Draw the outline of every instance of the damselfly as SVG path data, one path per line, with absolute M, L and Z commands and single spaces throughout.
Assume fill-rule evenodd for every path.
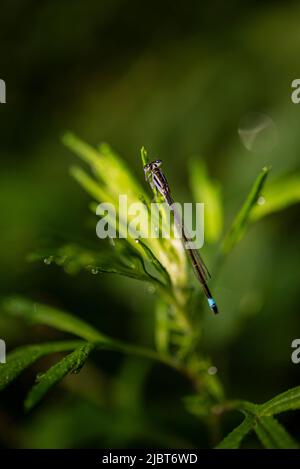
M 215 301 L 212 296 L 207 283 L 208 279 L 210 276 L 209 272 L 204 262 L 197 249 L 192 247 L 192 240 L 187 231 L 175 207 L 173 197 L 172 199 L 170 188 L 166 178 L 160 168 L 162 164 L 162 160 L 156 160 L 149 163 L 144 166 L 145 178 L 150 184 L 153 190 L 158 190 L 174 214 L 175 221 L 179 228 L 183 245 L 191 261 L 195 274 L 200 282 L 207 299 L 209 307 L 214 313 L 218 313 L 218 309 Z

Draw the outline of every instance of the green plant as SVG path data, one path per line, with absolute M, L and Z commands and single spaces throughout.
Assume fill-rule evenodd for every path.
M 187 377 L 194 385 L 194 395 L 186 397 L 184 401 L 187 410 L 200 418 L 211 428 L 224 412 L 239 410 L 245 415 L 244 421 L 219 443 L 218 448 L 237 448 L 247 433 L 254 430 L 265 447 L 297 447 L 296 443 L 283 427 L 273 416 L 281 412 L 300 408 L 300 388 L 294 388 L 261 405 L 227 399 L 222 384 L 216 374 L 210 372 L 212 364 L 203 347 L 201 337 L 203 328 L 202 316 L 199 312 L 203 299 L 200 287 L 193 288 L 193 280 L 184 250 L 179 239 L 116 239 L 113 246 L 105 244 L 105 249 L 97 250 L 73 243 L 31 255 L 32 260 L 42 259 L 46 264 L 52 262 L 64 268 L 66 272 L 75 273 L 85 268 L 94 273 L 101 272 L 118 274 L 150 283 L 157 292 L 155 337 L 156 349 L 149 349 L 116 340 L 101 333 L 92 326 L 68 313 L 19 297 L 6 298 L 1 306 L 4 313 L 22 318 L 32 323 L 43 324 L 76 336 L 81 339 L 24 346 L 10 353 L 6 364 L 0 367 L 0 389 L 4 388 L 24 370 L 40 358 L 56 352 L 71 352 L 44 373 L 37 376 L 37 381 L 25 399 L 25 409 L 30 410 L 44 397 L 49 390 L 69 373 L 79 371 L 91 353 L 98 350 L 117 350 L 123 353 L 148 358 L 165 364 Z M 190 161 L 190 181 L 195 200 L 206 202 L 207 241 L 214 244 L 219 253 L 215 270 L 243 237 L 249 224 L 265 216 L 300 200 L 298 176 L 286 177 L 264 187 L 270 168 L 264 168 L 255 180 L 247 198 L 225 236 L 223 236 L 223 210 L 220 185 L 210 178 L 203 162 L 195 158 Z M 134 177 L 121 159 L 106 145 L 94 149 L 69 133 L 64 139 L 64 143 L 89 165 L 93 175 L 76 166 L 71 169 L 72 175 L 93 198 L 92 210 L 98 202 L 111 202 L 118 208 L 118 194 L 128 194 L 128 202 L 144 201 L 145 207 L 145 222 L 151 199 Z M 115 231 L 121 234 L 124 229 L 121 217 L 117 224 L 111 219 Z M 143 164 L 147 161 L 147 153 L 142 149 Z M 263 192 L 265 204 L 258 204 Z

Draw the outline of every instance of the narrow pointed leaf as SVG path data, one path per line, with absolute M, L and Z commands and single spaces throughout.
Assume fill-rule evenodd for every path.
M 66 332 L 76 335 L 86 340 L 93 342 L 105 342 L 110 340 L 94 328 L 82 320 L 70 314 L 52 307 L 47 306 L 21 297 L 11 297 L 3 301 L 3 307 L 5 312 L 11 315 L 24 318 L 24 319 L 34 323 L 43 324 L 57 329 Z
M 138 239 L 138 243 L 142 248 L 142 249 L 146 256 L 148 261 L 157 271 L 162 277 L 167 285 L 170 285 L 171 283 L 170 277 L 166 269 L 165 268 L 153 253 L 152 251 L 142 240 Z
M 116 198 L 120 194 L 128 194 L 133 202 L 132 198 L 138 199 L 137 195 L 144 192 L 144 191 L 129 169 L 124 161 L 112 150 L 108 144 L 102 144 L 96 149 L 86 143 L 73 134 L 69 133 L 62 138 L 65 145 L 84 161 L 89 164 L 98 181 L 95 181 L 96 184 L 100 183 L 100 185 L 110 197 Z M 85 185 L 86 180 L 88 179 L 79 181 Z M 83 173 L 77 173 L 80 179 Z M 104 199 L 103 201 L 107 202 L 108 200 Z M 89 187 L 85 187 L 88 191 Z
M 156 347 L 159 353 L 164 354 L 168 353 L 170 333 L 169 324 L 170 320 L 169 315 L 169 305 L 165 302 L 159 299 L 156 304 L 155 315 L 156 313 L 156 320 L 155 337 Z
M 105 189 L 105 188 L 96 181 L 88 173 L 78 166 L 72 166 L 70 170 L 71 174 L 74 178 L 86 191 L 94 199 L 99 202 L 113 203 L 114 200 Z
M 150 160 L 149 159 L 148 154 L 145 148 L 146 147 L 142 147 L 140 151 L 143 167 L 144 166 L 148 164 Z
M 68 132 L 63 136 L 62 140 L 64 144 L 83 160 L 92 165 L 97 165 L 101 164 L 100 157 L 98 151 L 88 144 L 80 139 L 70 132 Z
M 32 409 L 45 395 L 51 388 L 65 377 L 68 373 L 72 372 L 76 373 L 81 369 L 94 347 L 94 344 L 86 343 L 81 345 L 75 350 L 53 366 L 38 378 L 38 382 L 33 387 L 30 391 L 25 401 L 25 409 L 28 410 Z
M 217 449 L 237 449 L 239 448 L 242 441 L 249 432 L 251 431 L 254 424 L 254 417 L 252 416 L 247 416 L 239 426 L 237 427 L 230 433 L 218 444 Z
M 272 449 L 294 449 L 298 448 L 298 445 L 281 424 L 271 416 L 263 416 L 258 418 L 254 428 L 257 435 L 260 440 L 265 448 Z
M 242 207 L 235 218 L 227 235 L 224 240 L 222 247 L 222 252 L 226 254 L 233 249 L 233 248 L 242 238 L 245 232 L 246 227 L 249 221 L 252 209 L 256 206 L 259 197 L 266 181 L 270 168 L 264 167 L 256 179 Z
M 105 246 L 105 250 L 103 249 L 97 251 L 85 248 L 78 245 L 67 245 L 30 255 L 29 261 L 44 261 L 48 259 L 60 266 L 64 268 L 67 273 L 75 274 L 82 270 L 87 270 L 93 274 L 104 273 L 111 273 L 128 277 L 147 282 L 156 280 L 145 268 L 144 262 L 146 257 L 156 269 L 158 274 L 162 274 L 167 284 L 169 277 L 166 271 L 150 250 L 144 247 L 142 242 L 139 243 L 140 248 L 145 255 L 141 254 L 124 240 L 114 239 L 114 247 Z M 137 245 L 133 239 L 133 244 Z
M 260 408 L 259 414 L 265 416 L 269 416 L 278 414 L 286 411 L 300 409 L 300 386 L 298 386 L 289 390 L 278 395 L 274 398 L 261 405 Z
M 217 242 L 221 235 L 223 228 L 223 209 L 221 199 L 221 190 L 220 185 L 209 177 L 207 170 L 203 161 L 198 158 L 193 158 L 190 162 L 189 168 L 190 180 L 190 184 L 193 194 L 194 199 L 196 202 L 205 204 L 204 213 L 205 240 L 211 243 Z
M 6 363 L 0 366 L 0 391 L 4 388 L 11 382 L 17 378 L 21 372 L 27 368 L 43 356 L 53 353 L 66 351 L 70 351 L 84 343 L 80 341 L 63 341 L 61 342 L 56 342 L 24 346 L 16 349 L 8 354 Z

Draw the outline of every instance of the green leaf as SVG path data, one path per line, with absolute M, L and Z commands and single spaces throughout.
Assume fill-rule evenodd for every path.
M 63 267 L 67 273 L 77 273 L 81 270 L 87 270 L 93 274 L 104 273 L 111 273 L 128 277 L 143 281 L 158 281 L 145 269 L 143 257 L 131 246 L 123 240 L 114 239 L 114 247 L 105 245 L 105 249 L 95 250 L 89 249 L 75 244 L 62 246 L 59 248 L 53 249 L 33 254 L 29 257 L 30 261 L 42 260 L 47 263 L 48 258 L 50 263 L 55 263 Z M 169 278 L 165 270 L 152 253 L 151 261 L 159 273 L 163 275 L 165 280 Z M 147 257 L 150 261 L 149 247 Z M 146 252 L 144 246 L 141 252 Z
M 254 423 L 254 416 L 246 416 L 242 423 L 231 432 L 218 444 L 217 449 L 235 449 L 239 448 L 242 441 L 248 433 L 252 430 Z
M 223 228 L 223 210 L 221 198 L 221 191 L 220 184 L 210 178 L 203 160 L 194 158 L 190 160 L 189 168 L 190 180 L 190 184 L 193 194 L 194 200 L 197 202 L 201 202 L 205 204 L 204 210 L 205 232 L 205 239 L 210 243 L 214 243 L 218 241 L 221 235 Z
M 274 398 L 259 406 L 260 409 L 259 414 L 261 416 L 269 416 L 278 414 L 286 411 L 300 409 L 300 386 L 298 386 L 289 390 L 278 395 Z
M 11 315 L 24 318 L 24 319 L 34 323 L 43 324 L 57 329 L 66 332 L 76 335 L 90 342 L 107 342 L 109 339 L 81 319 L 75 317 L 70 314 L 52 307 L 47 306 L 21 297 L 11 297 L 4 300 L 3 304 L 4 312 Z
M 250 425 L 249 432 L 252 427 L 261 441 L 266 448 L 298 448 L 298 445 L 292 437 L 288 433 L 284 427 L 276 420 L 272 416 L 279 413 L 290 410 L 300 409 L 300 385 L 279 395 L 263 404 L 255 404 L 245 401 L 228 401 L 224 408 L 231 409 L 238 409 L 246 415 L 245 421 L 223 440 L 218 447 L 234 447 L 232 446 L 223 446 L 229 444 L 235 444 L 235 439 L 240 433 L 239 429 L 244 430 Z
M 3 301 L 4 312 L 11 315 L 24 318 L 24 319 L 34 323 L 44 324 L 62 331 L 77 335 L 89 342 L 94 343 L 97 349 L 117 350 L 127 354 L 131 354 L 140 356 L 163 362 L 173 366 L 173 362 L 166 357 L 159 355 L 153 350 L 126 343 L 103 335 L 94 328 L 80 319 L 76 318 L 70 314 L 42 304 L 36 303 L 30 300 L 25 299 L 21 297 L 11 297 Z
M 94 347 L 94 344 L 87 343 L 79 346 L 75 350 L 53 366 L 43 374 L 38 376 L 38 381 L 30 391 L 25 401 L 25 409 L 28 410 L 32 409 L 45 395 L 49 390 L 51 388 L 65 377 L 69 372 L 77 373 L 81 369 Z
M 48 354 L 72 350 L 84 343 L 80 341 L 64 341 L 62 342 L 56 342 L 24 346 L 16 349 L 8 354 L 6 363 L 0 366 L 0 391 L 11 382 L 18 377 L 21 372 L 42 357 Z
M 168 241 L 154 237 L 149 238 L 149 198 L 126 165 L 123 160 L 110 149 L 108 145 L 102 144 L 97 150 L 91 147 L 72 134 L 66 134 L 63 142 L 84 161 L 90 165 L 92 171 L 96 178 L 91 176 L 80 168 L 76 167 L 72 169 L 72 174 L 88 193 L 93 197 L 94 201 L 111 203 L 115 209 L 116 217 L 111 214 L 105 215 L 105 220 L 120 237 L 124 238 L 142 259 L 145 253 L 141 246 L 135 243 L 135 238 L 147 239 L 147 245 L 157 259 L 156 265 L 162 273 L 161 265 L 158 265 L 158 261 L 165 266 L 164 276 L 167 280 L 166 269 L 170 274 L 173 284 L 181 283 L 185 274 L 182 268 L 186 262 L 182 246 L 174 248 L 174 240 Z M 118 196 L 126 194 L 128 207 L 134 203 L 139 203 L 139 228 L 134 228 L 137 222 L 134 214 L 125 212 L 126 208 Z M 163 283 L 144 268 L 143 279 Z M 135 272 L 127 271 L 123 273 L 118 271 L 119 273 L 136 278 L 141 278 L 141 269 L 137 277 Z M 181 264 L 175 273 L 174 269 L 174 256 L 176 264 Z M 133 236 L 127 235 L 128 222 Z M 147 159 L 145 150 L 141 151 L 145 163 Z M 161 213 L 156 217 L 159 224 L 161 217 L 165 221 Z
M 99 145 L 99 150 L 101 157 L 101 161 L 104 161 L 107 171 L 100 176 L 104 177 L 107 185 L 113 194 L 128 194 L 129 197 L 134 197 L 137 199 L 139 194 L 143 194 L 146 199 L 146 195 L 142 187 L 137 180 L 123 158 L 122 158 L 115 152 L 112 149 L 106 142 Z
M 102 202 L 113 203 L 114 199 L 110 195 L 98 182 L 79 166 L 72 166 L 70 169 L 70 173 L 74 178 L 86 191 L 89 194 L 98 202 Z
M 145 148 L 143 147 L 142 146 L 140 153 L 141 153 L 141 157 L 143 166 L 147 165 L 149 163 L 149 159 L 148 154 Z
M 254 427 L 254 429 L 258 437 L 264 446 L 269 449 L 294 449 L 298 448 L 298 445 L 281 424 L 271 416 L 263 416 L 258 418 Z
M 134 240 L 131 236 L 127 236 L 127 225 L 124 219 L 124 214 L 116 212 L 119 208 L 119 201 L 115 194 L 111 195 L 107 187 L 102 185 L 98 182 L 93 179 L 92 177 L 79 167 L 73 166 L 70 171 L 72 175 L 77 181 L 85 190 L 89 194 L 98 202 L 102 203 L 102 202 L 110 204 L 114 207 L 116 216 L 107 212 L 106 216 L 106 220 L 112 228 L 114 233 L 118 234 L 120 238 L 128 239 L 126 240 L 134 246 Z M 135 198 L 130 202 L 137 202 L 137 198 Z M 95 213 L 97 213 L 97 204 L 95 208 Z M 128 190 L 123 193 L 128 194 Z M 139 198 L 143 195 L 139 194 Z
M 222 249 L 223 254 L 226 254 L 233 249 L 233 248 L 242 238 L 245 232 L 248 223 L 250 218 L 251 212 L 256 205 L 267 178 L 270 168 L 264 167 L 256 179 L 243 205 L 234 220 L 230 228 L 228 233 L 223 242 Z
M 267 185 L 263 192 L 261 202 L 254 207 L 251 213 L 251 221 L 256 221 L 270 214 L 284 209 L 292 205 L 300 202 L 300 174 L 295 174 L 293 175 L 285 176 L 272 183 Z

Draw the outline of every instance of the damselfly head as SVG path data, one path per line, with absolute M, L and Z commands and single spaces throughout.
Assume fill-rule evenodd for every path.
M 162 165 L 162 160 L 158 160 L 158 159 L 151 162 L 144 166 L 144 170 L 145 172 L 152 171 L 158 168 Z

